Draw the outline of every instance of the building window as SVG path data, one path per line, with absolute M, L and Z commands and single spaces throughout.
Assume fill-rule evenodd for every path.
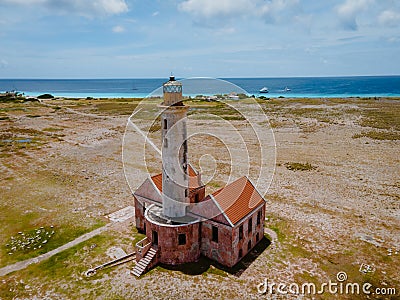
M 185 197 L 188 197 L 188 189 L 185 189 Z
M 152 231 L 152 244 L 154 245 L 158 245 L 158 232 L 156 231 Z
M 212 226 L 212 241 L 218 243 L 218 227 L 214 226 Z
M 241 258 L 243 254 L 242 251 L 243 253 L 242 249 L 239 249 L 239 258 Z
M 259 240 L 259 233 L 257 233 L 256 236 L 256 242 L 260 241 Z
M 243 236 L 243 225 L 240 225 L 239 230 L 239 240 L 242 240 Z
M 164 119 L 163 122 L 163 128 L 165 129 L 169 128 L 167 126 L 167 119 Z
M 250 234 L 252 231 L 252 217 L 251 217 L 248 222 L 248 233 Z
M 257 225 L 260 225 L 261 217 L 261 211 L 260 209 L 257 213 Z
M 251 239 L 248 243 L 248 253 L 251 249 Z
M 198 203 L 199 201 L 199 195 L 197 192 L 195 195 L 195 203 Z
M 186 243 L 186 234 L 182 233 L 184 234 L 179 234 L 178 237 L 178 244 L 181 245 L 185 245 Z
M 166 138 L 164 138 L 164 147 L 167 148 L 168 148 L 168 139 Z

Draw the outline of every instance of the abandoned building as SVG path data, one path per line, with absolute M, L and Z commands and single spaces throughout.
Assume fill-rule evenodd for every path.
M 172 76 L 163 86 L 163 102 L 160 106 L 163 110 L 161 115 L 162 147 L 162 173 L 147 178 L 134 194 L 136 227 L 139 231 L 144 233 L 147 237 L 136 244 L 136 259 L 137 263 L 132 272 L 135 276 L 139 276 L 157 264 L 161 263 L 173 265 L 196 261 L 203 255 L 227 267 L 231 267 L 238 263 L 263 237 L 265 212 L 265 201 L 247 177 L 242 177 L 209 195 L 205 195 L 205 186 L 201 180 L 201 176 L 188 162 L 188 151 L 186 125 L 188 107 L 182 103 L 182 84 Z

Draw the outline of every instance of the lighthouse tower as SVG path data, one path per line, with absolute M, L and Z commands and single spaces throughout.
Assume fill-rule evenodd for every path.
M 160 105 L 164 110 L 161 116 L 162 138 L 162 198 L 163 202 L 162 207 L 164 216 L 172 219 L 186 216 L 186 208 L 189 204 L 189 191 L 188 174 L 187 151 L 187 133 L 186 122 L 188 107 L 182 103 L 182 84 L 176 80 L 172 75 L 168 81 L 163 86 L 163 90 L 164 102 Z

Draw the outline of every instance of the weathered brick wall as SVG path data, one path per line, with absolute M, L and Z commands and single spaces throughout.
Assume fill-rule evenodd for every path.
M 263 235 L 265 214 L 265 204 L 263 204 L 262 207 L 258 208 L 250 215 L 236 224 L 233 233 L 233 257 L 235 261 L 234 264 L 238 262 L 262 239 Z M 239 239 L 239 227 L 243 224 L 243 235 L 242 239 Z M 257 225 L 257 213 L 260 209 L 261 211 L 260 225 Z M 248 227 L 250 218 L 252 218 L 252 229 L 249 234 Z M 251 241 L 251 247 L 249 251 L 248 247 L 248 242 Z M 239 250 L 242 249 L 242 255 L 243 256 L 239 257 Z M 259 238 L 257 242 L 256 238 L 258 232 Z
M 219 223 L 222 223 L 228 226 L 230 226 L 229 222 L 228 221 L 223 214 L 219 214 L 213 218 L 211 219 Z
M 159 252 L 158 261 L 162 263 L 174 265 L 189 262 L 193 262 L 198 260 L 200 256 L 199 233 L 200 223 L 176 226 L 165 226 L 153 223 L 147 220 L 146 221 L 146 236 L 152 241 L 152 231 L 157 231 L 158 235 L 158 246 Z M 182 233 L 186 234 L 186 244 L 182 245 L 178 245 L 178 235 Z
M 204 200 L 205 196 L 205 186 L 202 186 L 196 189 L 191 190 L 189 195 L 190 201 L 190 203 L 196 203 L 195 200 L 196 194 L 198 194 L 198 202 L 200 202 Z
M 144 220 L 145 220 L 143 212 L 143 205 L 134 197 L 135 214 L 135 218 L 136 226 L 139 232 L 143 232 L 144 230 Z
M 205 256 L 210 258 L 224 265 L 229 267 L 233 266 L 232 247 L 232 232 L 233 228 L 219 223 L 209 220 L 203 222 L 201 228 L 201 235 L 202 239 L 201 244 L 201 253 Z M 213 241 L 212 240 L 212 226 L 216 226 L 218 229 L 218 243 Z

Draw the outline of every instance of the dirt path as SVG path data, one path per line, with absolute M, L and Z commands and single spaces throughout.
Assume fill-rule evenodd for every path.
M 60 247 L 43 254 L 36 257 L 15 263 L 7 266 L 0 269 L 0 276 L 3 276 L 15 271 L 17 271 L 25 268 L 32 264 L 38 263 L 49 258 L 54 255 L 59 253 L 80 243 L 89 239 L 103 232 L 109 228 L 114 223 L 108 223 L 108 224 L 83 235 L 68 243 L 61 246 Z

